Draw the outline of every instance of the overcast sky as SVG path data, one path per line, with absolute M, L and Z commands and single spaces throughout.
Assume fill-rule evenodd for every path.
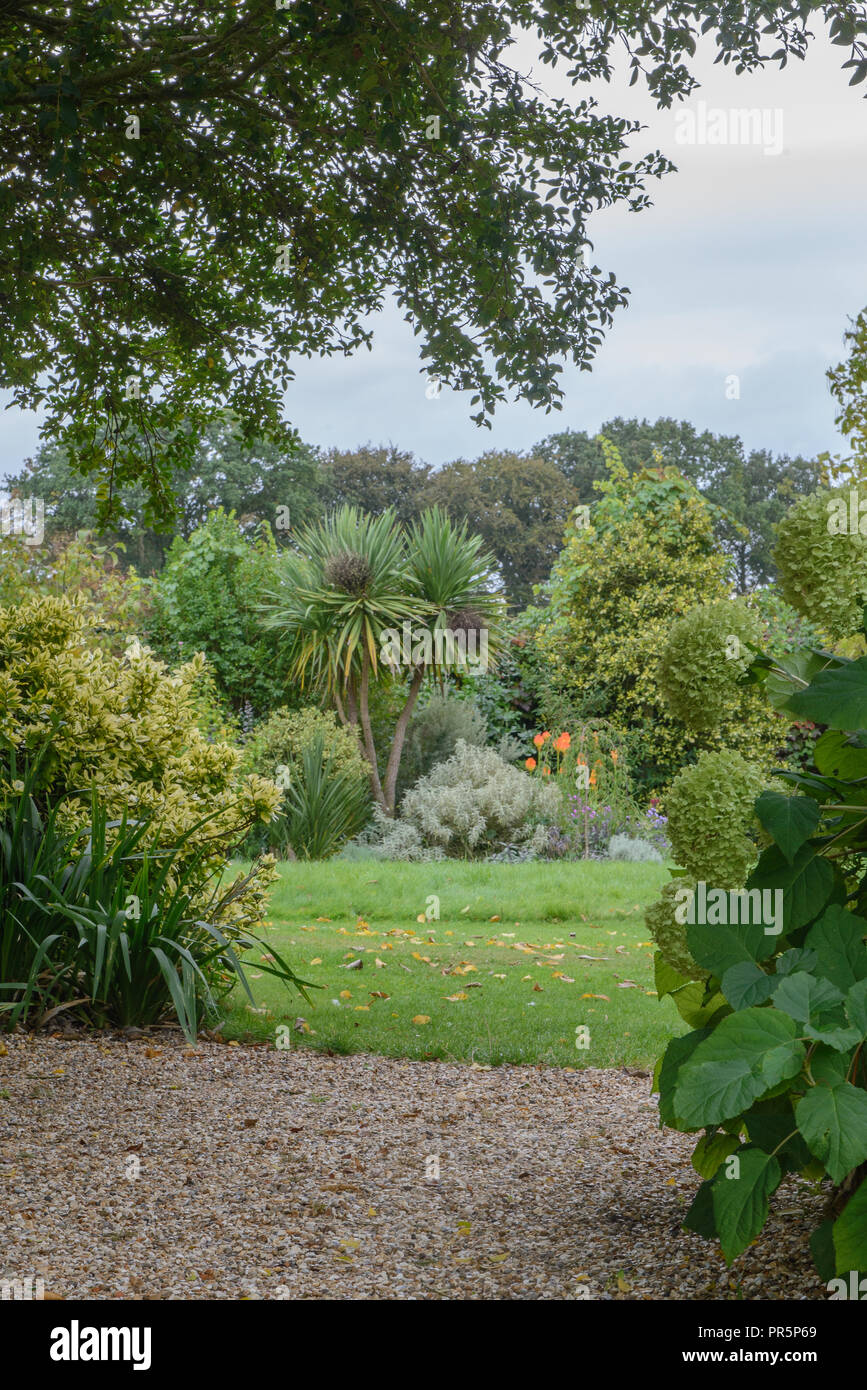
M 631 144 L 634 155 L 658 147 L 676 163 L 678 171 L 648 185 L 655 205 L 647 211 L 605 210 L 590 221 L 594 261 L 631 290 L 630 305 L 617 316 L 591 374 L 566 369 L 564 410 L 546 415 L 521 403 L 498 409 L 491 432 L 470 423 L 469 397 L 446 392 L 428 401 L 415 340 L 395 309 L 374 319 L 375 347 L 351 359 L 300 360 L 285 412 L 309 443 L 347 447 L 366 442 L 393 442 L 435 465 L 493 447 L 526 448 L 555 429 L 595 429 L 613 415 L 685 418 L 701 428 L 741 435 L 748 446 L 804 454 L 843 449 L 824 372 L 842 359 L 846 324 L 867 302 L 867 106 L 862 85 L 851 89 L 840 65 L 847 54 L 821 39 L 805 62 L 738 78 L 731 67 L 713 66 L 711 45 L 700 48 L 695 70 L 703 85 L 686 104 L 700 125 L 699 103 L 704 103 L 704 136 L 726 133 L 714 112 L 755 107 L 765 111 L 768 154 L 762 144 L 683 143 L 685 116 L 656 110 L 639 85 L 629 90 L 624 79 L 597 93 L 603 110 L 643 120 L 647 127 Z M 11 408 L 2 417 L 1 474 L 13 473 L 37 445 L 37 418 Z M 534 61 L 534 42 L 526 38 L 513 51 L 513 61 L 554 95 L 568 95 L 568 80 Z

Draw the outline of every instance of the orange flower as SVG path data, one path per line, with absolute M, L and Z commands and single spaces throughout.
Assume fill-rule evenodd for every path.
M 612 761 L 616 766 L 618 759 L 619 755 L 617 750 L 611 750 L 611 757 Z
M 576 766 L 586 766 L 586 761 L 584 757 L 578 756 L 576 759 Z
M 563 731 L 555 741 L 553 746 L 557 752 L 567 752 L 571 743 L 571 738 L 570 733 Z
M 541 737 L 543 742 L 549 740 L 551 736 L 550 731 L 543 731 Z
M 548 767 L 544 767 L 543 770 L 543 775 L 545 776 L 549 776 L 551 775 L 550 768 Z
M 535 769 L 537 765 L 536 759 L 529 757 L 525 761 L 525 766 L 528 771 L 531 771 Z
M 595 771 L 591 771 L 588 779 L 591 786 L 595 786 L 597 782 L 597 779 Z
M 537 749 L 542 747 L 544 740 L 541 734 L 536 734 L 533 738 L 533 742 Z

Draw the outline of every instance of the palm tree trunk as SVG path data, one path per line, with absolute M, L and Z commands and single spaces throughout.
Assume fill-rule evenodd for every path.
M 396 792 L 396 785 L 405 738 L 409 721 L 420 690 L 426 666 L 420 665 L 414 673 L 407 700 L 397 721 L 387 765 L 384 786 L 386 812 L 390 817 L 394 815 Z
M 369 690 L 370 660 L 368 652 L 365 647 L 362 662 L 362 670 L 360 687 L 359 706 L 361 726 L 363 733 L 363 743 L 365 755 L 371 767 L 371 785 L 374 797 L 388 816 L 394 813 L 389 805 L 380 780 L 369 712 Z

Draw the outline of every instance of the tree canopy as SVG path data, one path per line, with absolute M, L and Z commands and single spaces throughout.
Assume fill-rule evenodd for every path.
M 615 52 L 627 51 L 634 81 L 642 72 L 657 102 L 668 105 L 695 85 L 688 68 L 700 32 L 713 32 L 721 60 L 743 70 L 805 53 L 811 17 L 826 18 L 858 81 L 867 75 L 864 4 L 769 0 L 759 6 L 714 0 L 565 5 L 557 0 L 283 0 L 178 0 L 167 8 L 133 0 L 71 0 L 34 7 L 26 0 L 4 0 L 0 10 L 0 382 L 23 408 L 47 407 L 46 432 L 66 445 L 75 468 L 97 475 L 102 520 L 123 513 L 123 487 L 138 480 L 146 486 L 146 522 L 171 509 L 173 472 L 189 466 L 198 433 L 229 407 L 246 442 L 263 435 L 286 446 L 294 436 L 280 409 L 295 354 L 350 353 L 372 338 L 367 319 L 392 292 L 415 330 L 427 370 L 455 389 L 471 389 L 480 423 L 512 392 L 546 409 L 559 405 L 564 360 L 587 369 L 626 291 L 589 254 L 587 223 L 594 210 L 623 200 L 636 211 L 647 205 L 646 182 L 672 167 L 657 152 L 627 161 L 623 147 L 638 123 L 601 113 L 590 98 L 550 100 L 506 61 L 517 28 L 534 33 L 543 63 L 564 62 L 575 85 L 611 76 Z

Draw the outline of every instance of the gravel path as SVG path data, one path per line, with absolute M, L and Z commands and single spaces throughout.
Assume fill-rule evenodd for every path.
M 699 1179 L 690 1166 L 691 1138 L 660 1130 L 647 1074 L 619 1071 L 476 1067 L 199 1043 L 194 1050 L 164 1032 L 135 1040 L 8 1037 L 0 1046 L 0 1144 L 3 1226 L 0 1278 L 43 1277 L 47 1292 L 67 1298 L 205 1298 L 723 1299 L 752 1298 L 828 1298 L 804 1249 L 822 1202 L 799 1183 L 784 1184 L 763 1237 L 729 1271 L 715 1247 L 678 1228 Z

